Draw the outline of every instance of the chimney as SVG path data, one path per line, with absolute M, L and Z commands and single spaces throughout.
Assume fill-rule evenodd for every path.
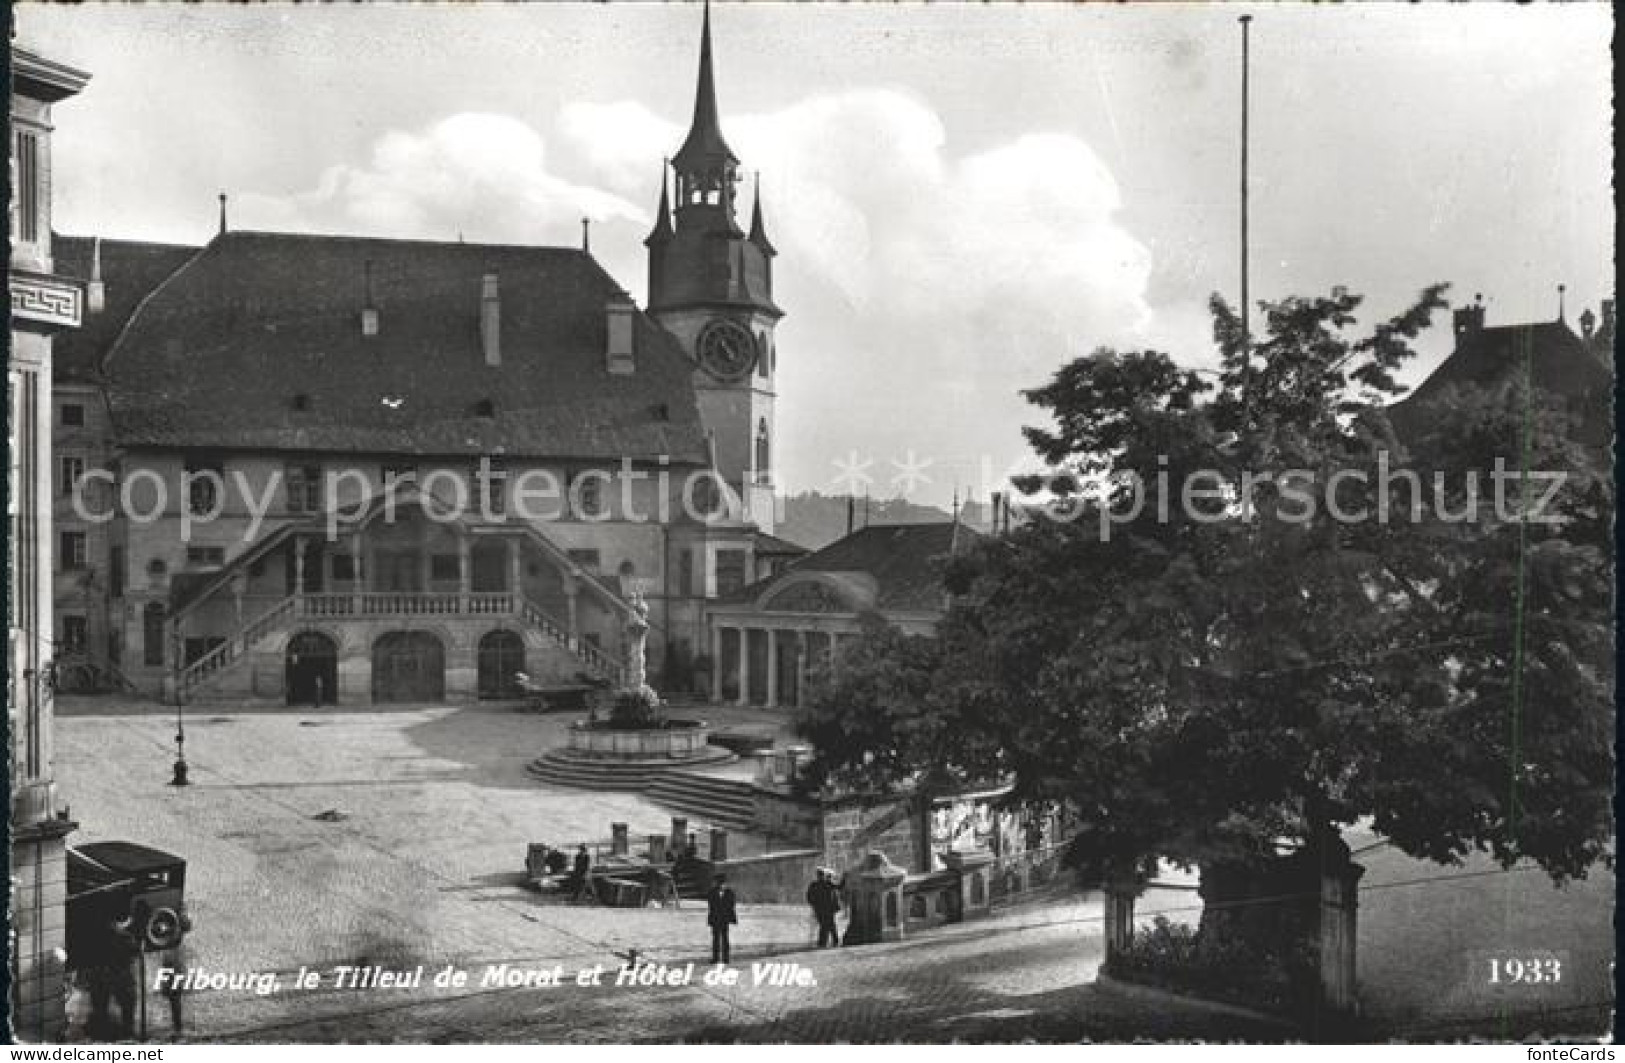
M 485 274 L 482 281 L 480 312 L 480 335 L 485 364 L 492 367 L 500 366 L 500 309 L 499 278 L 497 274 Z
M 1458 309 L 1453 312 L 1454 333 L 1458 346 L 1482 330 L 1484 321 L 1484 308 L 1482 304 L 1482 294 L 1477 294 L 1474 305 Z
M 226 193 L 222 192 L 218 194 L 219 206 L 219 223 L 218 228 L 219 234 L 224 234 L 228 231 L 227 210 L 227 205 L 228 197 Z
M 1613 342 L 1615 326 L 1615 302 L 1613 298 L 1601 300 L 1601 319 L 1598 331 L 1598 338 L 1610 344 Z
M 374 300 L 372 280 L 372 262 L 368 259 L 364 264 L 364 301 L 360 316 L 363 336 L 370 337 L 377 336 L 379 329 L 379 313 Z
M 605 305 L 606 323 L 606 368 L 611 375 L 631 375 L 635 369 L 634 316 L 635 307 L 631 299 L 623 292 L 618 292 L 607 300 Z
M 93 249 L 90 278 L 87 287 L 87 310 L 91 313 L 99 313 L 105 309 L 105 287 L 102 279 L 100 247 L 100 237 L 93 240 Z
M 1582 338 L 1588 342 L 1592 339 L 1594 332 L 1596 318 L 1594 313 L 1587 307 L 1580 316 L 1579 321 L 1581 329 Z

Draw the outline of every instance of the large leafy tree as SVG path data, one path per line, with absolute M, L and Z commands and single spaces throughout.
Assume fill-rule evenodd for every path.
M 879 640 L 818 702 L 819 773 L 860 770 L 904 779 L 930 772 L 1014 778 L 1017 799 L 1067 799 L 1080 813 L 1097 854 L 1128 861 L 1150 852 L 1207 866 L 1266 862 L 1287 841 L 1311 850 L 1334 845 L 1342 827 L 1366 818 L 1407 853 L 1447 863 L 1482 848 L 1506 863 L 1533 857 L 1556 879 L 1585 873 L 1611 838 L 1611 499 L 1603 456 L 1574 445 L 1561 404 L 1525 386 L 1528 374 L 1513 366 L 1509 385 L 1448 395 L 1427 438 L 1396 440 L 1384 410 L 1415 339 L 1444 301 L 1433 287 L 1409 309 L 1362 334 L 1355 329 L 1360 298 L 1344 291 L 1266 305 L 1262 333 L 1245 344 L 1239 319 L 1217 298 L 1212 305 L 1222 368 L 1211 375 L 1188 370 L 1160 352 L 1099 352 L 1071 363 L 1027 396 L 1052 417 L 1026 436 L 1052 473 L 1022 486 L 1049 497 L 1048 513 L 952 562 L 945 576 L 957 599 L 928 658 L 916 656 L 903 683 L 890 646 Z M 1539 524 L 1518 513 L 1536 493 L 1520 469 L 1565 474 Z M 838 740 L 862 713 L 862 744 Z M 1504 470 L 1500 505 L 1490 476 L 1499 456 Z

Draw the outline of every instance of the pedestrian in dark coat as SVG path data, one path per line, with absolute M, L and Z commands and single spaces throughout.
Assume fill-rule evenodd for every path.
M 712 888 L 707 895 L 708 914 L 707 919 L 712 934 L 712 963 L 730 963 L 730 927 L 738 923 L 735 892 L 726 885 L 725 875 L 718 874 L 714 876 Z
M 587 885 L 591 867 L 591 859 L 584 844 L 579 847 L 573 863 L 571 901 L 579 900 Z
M 806 896 L 818 925 L 817 948 L 839 945 L 839 935 L 836 925 L 836 917 L 842 908 L 839 891 L 832 879 L 832 871 L 827 868 L 818 868 L 815 880 L 809 885 Z

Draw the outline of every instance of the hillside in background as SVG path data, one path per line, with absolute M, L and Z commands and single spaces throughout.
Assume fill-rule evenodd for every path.
M 817 550 L 844 536 L 848 530 L 848 495 L 826 496 L 816 492 L 805 492 L 778 499 L 781 509 L 776 535 L 812 550 Z M 889 499 L 852 499 L 852 525 L 854 529 L 877 524 L 914 524 L 947 522 L 951 516 L 945 509 L 914 503 L 902 497 Z M 986 505 L 972 502 L 965 506 L 960 518 L 967 526 L 985 531 Z

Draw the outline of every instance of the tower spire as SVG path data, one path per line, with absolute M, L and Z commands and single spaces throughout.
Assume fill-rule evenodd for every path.
M 709 0 L 705 2 L 703 18 L 700 57 L 693 116 L 689 133 L 673 161 L 680 171 L 692 172 L 708 162 L 713 166 L 722 161 L 736 166 L 738 161 L 722 137 L 714 79 L 709 14 Z
M 751 242 L 755 244 L 768 256 L 776 256 L 776 251 L 766 234 L 762 214 L 760 172 L 756 173 L 754 202 L 749 237 Z
M 671 213 L 668 186 L 668 175 L 670 159 L 663 161 L 660 198 L 657 209 L 657 218 L 651 231 L 644 241 L 646 246 L 669 242 L 674 234 L 671 222 Z

